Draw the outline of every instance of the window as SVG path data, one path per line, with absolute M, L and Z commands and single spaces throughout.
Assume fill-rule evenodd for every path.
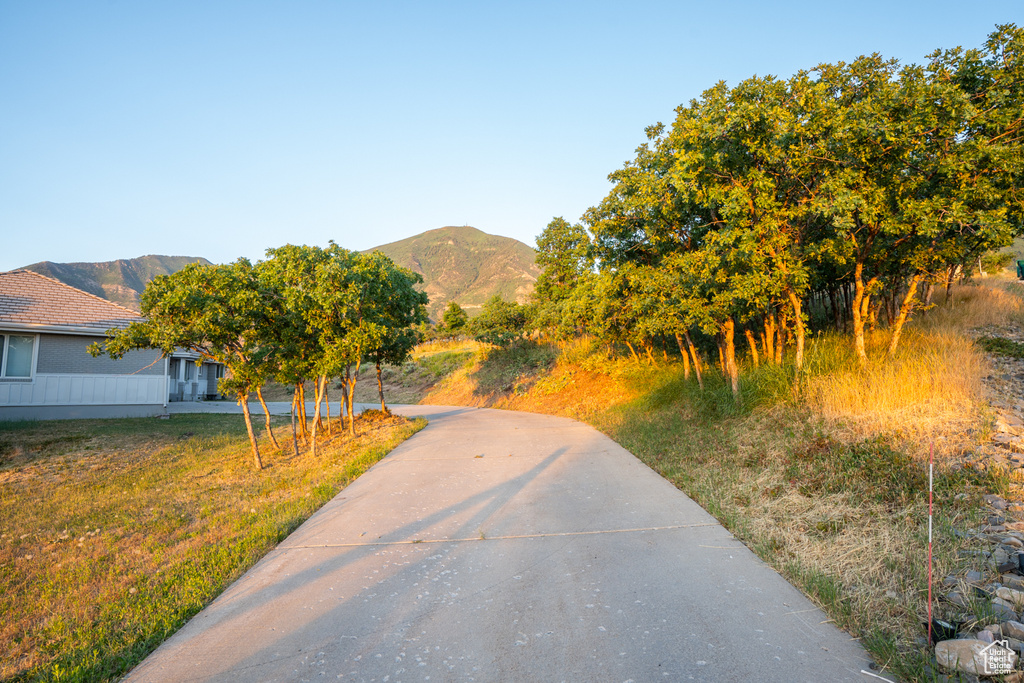
M 0 334 L 0 377 L 9 378 L 28 378 L 32 376 L 33 362 L 33 355 L 35 343 L 35 336 L 30 335 Z

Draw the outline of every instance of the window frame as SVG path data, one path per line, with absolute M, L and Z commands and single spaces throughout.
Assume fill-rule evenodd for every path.
M 32 381 L 36 378 L 36 373 L 39 349 L 39 343 L 40 335 L 37 333 L 27 333 L 23 331 L 18 331 L 4 330 L 0 329 L 0 381 Z M 32 355 L 30 363 L 29 374 L 26 376 L 7 376 L 8 364 L 8 354 L 11 336 L 28 337 L 32 338 Z

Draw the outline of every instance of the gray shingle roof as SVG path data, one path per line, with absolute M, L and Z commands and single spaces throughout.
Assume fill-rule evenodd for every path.
M 63 326 L 78 328 L 95 328 L 98 332 L 112 328 L 125 328 L 129 323 L 143 319 L 136 312 L 38 273 L 26 270 L 0 272 L 0 327 L 4 324 Z

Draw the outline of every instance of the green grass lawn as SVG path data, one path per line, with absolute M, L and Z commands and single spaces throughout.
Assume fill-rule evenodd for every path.
M 243 421 L 238 415 L 177 415 L 167 421 L 156 418 L 0 423 L 0 616 L 0 681 L 117 680 L 341 489 L 426 423 L 395 417 L 368 416 L 360 419 L 358 437 L 335 436 L 316 457 L 293 455 L 288 441 L 284 452 L 273 453 L 266 442 L 263 472 L 253 470 Z

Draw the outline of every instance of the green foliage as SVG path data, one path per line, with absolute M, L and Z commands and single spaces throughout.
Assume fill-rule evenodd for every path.
M 432 373 L 435 378 L 440 378 L 451 374 L 456 370 L 464 366 L 474 357 L 474 351 L 447 351 L 424 356 L 417 359 L 417 363 Z
M 477 341 L 492 344 L 501 347 L 507 347 L 522 336 L 526 323 L 526 313 L 518 303 L 505 301 L 496 295 L 489 300 L 483 307 L 481 313 L 472 322 L 472 330 Z
M 894 329 L 888 355 L 893 356 L 902 326 L 914 309 L 920 282 L 952 277 L 984 253 L 1008 245 L 1024 224 L 1024 198 L 1018 190 L 1023 172 L 1024 31 L 1011 25 L 998 27 L 982 49 L 934 52 L 925 66 L 904 66 L 876 55 L 846 63 L 824 64 L 786 79 L 752 77 L 729 89 L 723 82 L 678 109 L 672 126 L 652 125 L 635 158 L 609 176 L 614 189 L 575 226 L 556 217 L 539 238 L 538 262 L 546 268 L 537 286 L 537 325 L 562 336 L 581 331 L 647 351 L 663 340 L 697 331 L 716 336 L 730 366 L 735 335 L 772 336 L 776 346 L 794 341 L 793 362 L 799 373 L 803 360 L 804 328 L 810 301 L 828 301 L 830 316 L 818 315 L 818 324 L 852 322 L 858 364 L 867 364 L 863 331 L 885 314 Z
M 536 344 L 532 342 L 523 342 L 509 347 L 490 349 L 482 360 L 480 368 L 472 374 L 477 386 L 477 391 L 481 393 L 506 392 L 515 390 L 519 382 L 527 378 L 533 379 L 539 370 L 552 367 L 559 356 L 558 348 L 547 344 Z
M 459 335 L 468 331 L 468 326 L 469 320 L 468 315 L 455 300 L 450 301 L 444 312 L 442 319 L 442 332 L 452 335 Z
M 1015 257 L 1012 252 L 1000 251 L 988 251 L 982 255 L 982 267 L 985 273 L 990 274 L 998 274 L 1008 267 L 1015 261 Z
M 984 336 L 978 339 L 976 343 L 987 352 L 1018 359 L 1024 359 L 1024 343 L 1016 342 L 1005 338 Z

